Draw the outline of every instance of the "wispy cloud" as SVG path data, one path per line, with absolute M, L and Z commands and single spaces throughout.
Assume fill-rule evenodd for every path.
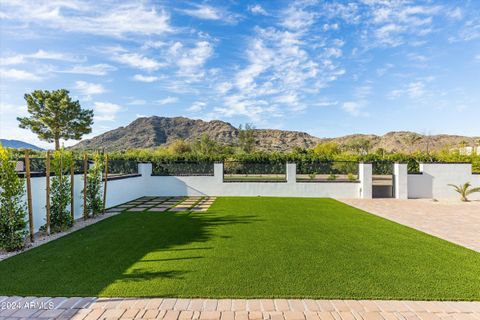
M 135 74 L 133 77 L 133 80 L 143 82 L 149 83 L 154 82 L 158 80 L 158 77 L 156 76 L 148 76 L 139 74 Z
M 346 112 L 352 116 L 357 117 L 363 114 L 361 110 L 362 108 L 362 104 L 358 102 L 352 101 L 347 101 L 342 104 L 342 109 Z
M 217 7 L 212 6 L 204 4 L 193 4 L 192 8 L 178 10 L 185 14 L 199 19 L 208 20 L 214 20 L 232 24 L 238 22 L 238 15 L 234 14 L 223 8 Z
M 103 64 L 85 65 L 76 65 L 70 68 L 71 69 L 61 70 L 60 70 L 56 72 L 62 73 L 81 74 L 99 76 L 103 76 L 107 74 L 112 71 L 115 71 L 117 68 L 111 65 L 102 63 Z
M 0 71 L 0 78 L 22 81 L 22 80 L 29 81 L 37 81 L 42 80 L 42 77 L 38 75 L 28 71 L 11 68 L 12 69 L 5 69 L 1 68 Z
M 91 83 L 84 81 L 76 81 L 75 84 L 75 90 L 77 90 L 81 95 L 85 96 L 86 100 L 91 100 L 91 96 L 101 94 L 105 92 L 105 88 L 100 84 Z
M 145 56 L 140 53 L 134 52 L 126 52 L 122 49 L 116 48 L 111 48 L 110 51 L 112 55 L 111 59 L 122 64 L 135 68 L 148 71 L 155 71 L 165 66 L 165 63 L 161 63 L 155 59 L 151 58 Z
M 59 1 L 15 1 L 7 0 L 2 3 L 3 7 L 3 15 L 5 19 L 17 21 L 24 23 L 35 24 L 40 24 L 44 27 L 49 27 L 68 32 L 77 32 L 118 37 L 130 34 L 157 35 L 174 31 L 169 22 L 170 16 L 163 10 L 158 10 L 153 7 L 147 7 L 137 2 L 127 3 L 123 2 L 119 5 L 115 3 L 110 4 L 99 2 Z
M 30 60 L 53 60 L 58 61 L 77 62 L 85 60 L 84 58 L 76 57 L 72 55 L 64 53 L 59 52 L 47 51 L 41 49 L 31 54 L 18 54 L 6 56 L 0 58 L 0 65 L 13 65 L 26 63 Z
M 212 45 L 207 41 L 203 40 L 195 43 L 194 47 L 186 47 L 180 42 L 176 42 L 168 49 L 169 60 L 178 67 L 178 76 L 186 77 L 193 81 L 201 79 L 205 74 L 204 66 L 207 61 L 212 55 L 214 51 Z
M 178 98 L 176 97 L 172 97 L 171 96 L 161 99 L 155 101 L 156 104 L 161 105 L 165 105 L 174 103 L 178 101 Z
M 199 112 L 203 110 L 207 104 L 204 102 L 200 101 L 196 101 L 186 110 L 189 112 Z
M 249 11 L 254 14 L 264 15 L 267 16 L 268 14 L 266 10 L 260 5 L 258 4 L 254 4 L 256 5 L 249 5 L 248 8 Z
M 120 105 L 108 102 L 95 102 L 94 105 L 94 116 L 96 121 L 115 121 L 116 119 L 117 114 L 122 108 Z

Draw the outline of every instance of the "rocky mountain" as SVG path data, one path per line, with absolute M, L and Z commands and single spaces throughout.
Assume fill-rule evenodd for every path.
M 150 148 L 169 144 L 178 139 L 182 139 L 188 142 L 193 142 L 203 134 L 223 145 L 237 145 L 239 130 L 229 123 L 217 120 L 210 121 L 196 120 L 183 117 L 176 117 L 172 118 L 153 116 L 152 117 L 138 118 L 127 126 L 115 129 L 88 140 L 83 140 L 71 148 L 78 149 L 104 149 L 110 151 L 124 150 L 131 148 Z M 343 145 L 351 144 L 360 139 L 370 141 L 371 150 L 382 148 L 388 151 L 402 151 L 425 150 L 439 150 L 445 147 L 458 147 L 462 145 L 474 145 L 480 141 L 480 137 L 471 137 L 448 135 L 442 135 L 422 136 L 414 141 L 408 138 L 413 134 L 405 131 L 397 132 L 390 132 L 382 136 L 357 134 L 334 138 L 318 138 L 304 132 L 266 129 L 255 129 L 256 150 L 287 151 L 296 147 L 305 148 L 311 148 L 321 142 L 333 141 Z
M 41 148 L 36 146 L 29 143 L 23 142 L 25 141 L 16 140 L 0 139 L 0 144 L 4 147 L 8 148 L 21 149 L 44 150 Z

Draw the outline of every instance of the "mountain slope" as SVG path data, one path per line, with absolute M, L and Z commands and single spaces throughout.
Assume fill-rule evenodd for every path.
M 41 150 L 45 150 L 32 144 L 27 143 L 19 140 L 12 140 L 4 139 L 0 139 L 0 144 L 4 147 L 18 149 L 24 149 Z
M 223 145 L 235 145 L 238 141 L 238 129 L 229 123 L 217 120 L 210 121 L 196 120 L 183 117 L 176 117 L 172 118 L 154 116 L 145 118 L 138 118 L 127 126 L 115 129 L 88 140 L 84 140 L 72 147 L 74 149 L 104 149 L 110 151 L 124 150 L 131 148 L 150 148 L 169 144 L 178 139 L 182 139 L 188 142 L 193 142 L 203 134 Z M 432 150 L 439 150 L 445 147 L 457 147 L 462 143 L 473 145 L 478 142 L 480 138 L 449 135 L 442 135 L 424 136 L 413 144 L 409 143 L 407 137 L 412 133 L 403 131 L 397 132 L 390 132 L 382 136 L 357 134 L 334 138 L 318 138 L 303 132 L 267 129 L 255 129 L 256 149 L 270 151 L 288 151 L 296 147 L 305 148 L 313 148 L 317 143 L 333 141 L 341 145 L 345 145 L 361 138 L 370 141 L 372 151 L 381 148 L 387 151 L 395 151 Z

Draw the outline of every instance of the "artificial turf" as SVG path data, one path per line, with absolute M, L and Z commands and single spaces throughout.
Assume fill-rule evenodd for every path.
M 278 297 L 416 299 L 447 299 L 480 300 L 480 254 L 434 237 L 364 212 L 331 199 L 285 198 L 233 198 L 218 198 L 208 212 L 190 213 L 123 213 L 102 221 L 47 244 L 0 262 L 0 295 L 67 296 L 114 296 L 121 297 L 146 296 L 240 298 Z

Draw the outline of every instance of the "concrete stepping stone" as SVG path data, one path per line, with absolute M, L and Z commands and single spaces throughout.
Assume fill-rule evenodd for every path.
M 167 210 L 169 208 L 162 208 L 154 207 L 156 208 L 151 208 L 147 211 L 158 212 L 163 212 Z
M 172 208 L 168 211 L 177 212 L 188 211 L 188 208 L 181 208 L 175 207 L 173 208 Z
M 135 207 L 137 208 L 132 208 L 127 210 L 127 211 L 140 212 L 145 210 L 145 208 L 141 208 Z

